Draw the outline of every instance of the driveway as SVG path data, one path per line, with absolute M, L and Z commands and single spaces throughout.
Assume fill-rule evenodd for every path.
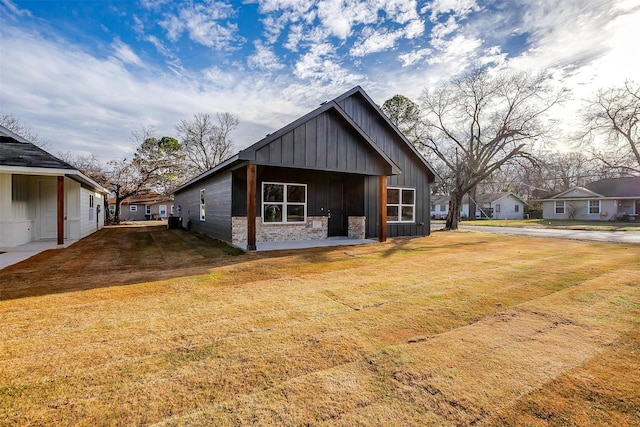
M 603 231 L 581 230 L 564 229 L 513 227 L 477 226 L 460 225 L 460 229 L 487 232 L 497 234 L 523 235 L 537 237 L 545 237 L 571 239 L 578 240 L 599 241 L 603 242 L 640 244 L 640 231 Z

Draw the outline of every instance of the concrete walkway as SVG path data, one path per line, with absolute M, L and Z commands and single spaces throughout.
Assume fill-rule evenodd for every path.
M 42 241 L 31 242 L 15 247 L 0 247 L 0 270 L 1 270 L 11 265 L 16 264 L 29 258 L 41 252 L 52 249 L 59 249 L 67 247 L 78 241 L 76 240 L 65 240 L 64 245 L 57 245 L 56 240 L 44 240 Z
M 497 234 L 523 235 L 537 237 L 558 238 L 616 243 L 625 243 L 640 244 L 640 231 L 607 231 L 585 230 L 559 229 L 546 228 L 510 227 L 480 226 L 469 226 L 462 224 L 459 229 L 479 231 Z

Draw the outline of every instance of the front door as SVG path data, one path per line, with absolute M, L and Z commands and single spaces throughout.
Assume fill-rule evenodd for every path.
M 39 237 L 41 239 L 53 239 L 57 237 L 57 183 L 54 181 L 41 181 L 39 184 L 40 218 Z
M 328 210 L 328 236 L 345 236 L 346 234 L 343 200 L 343 183 L 340 181 L 333 181 L 329 183 Z

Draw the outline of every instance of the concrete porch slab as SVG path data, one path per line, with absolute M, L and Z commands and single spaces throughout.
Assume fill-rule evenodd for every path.
M 56 240 L 43 240 L 31 242 L 15 247 L 0 247 L 0 270 L 25 260 L 41 252 L 52 249 L 60 249 L 65 248 L 77 242 L 77 240 L 65 240 L 64 245 L 57 245 Z
M 256 244 L 256 251 L 266 251 L 283 250 L 300 249 L 321 247 L 342 246 L 356 245 L 378 243 L 378 239 L 357 239 L 345 237 L 332 237 L 327 239 L 309 240 L 286 241 L 276 242 L 260 242 Z M 240 247 L 246 250 L 246 245 Z

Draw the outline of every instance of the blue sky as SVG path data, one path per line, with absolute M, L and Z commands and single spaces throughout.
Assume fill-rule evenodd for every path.
M 153 127 L 158 135 L 175 135 L 174 125 L 198 112 L 232 112 L 241 122 L 232 137 L 238 150 L 354 86 L 359 84 L 379 103 L 400 92 L 417 101 L 422 90 L 478 65 L 500 69 L 549 73 L 558 85 L 570 88 L 573 100 L 556 112 L 568 128 L 574 125 L 578 101 L 604 86 L 621 84 L 630 77 L 640 81 L 640 61 L 636 42 L 640 39 L 640 0 L 538 0 L 487 1 L 473 0 L 316 0 L 174 1 L 165 0 L 89 1 L 34 1 L 0 0 L 0 112 L 20 118 L 48 143 L 48 151 L 95 155 L 102 161 L 131 155 L 135 147 L 129 134 L 142 126 Z

